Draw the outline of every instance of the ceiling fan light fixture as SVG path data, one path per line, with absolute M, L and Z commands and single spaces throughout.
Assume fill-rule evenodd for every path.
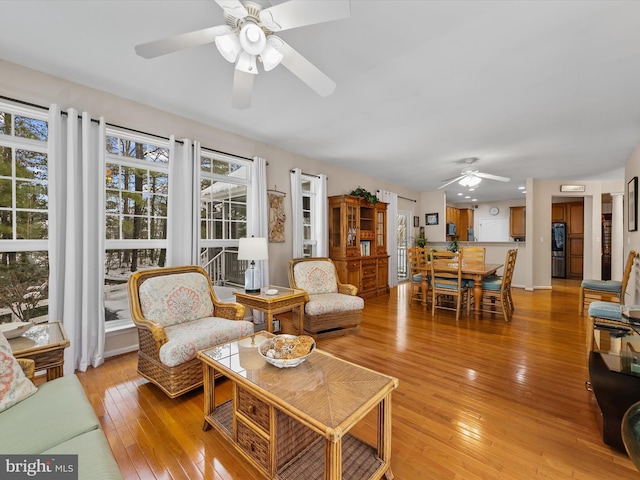
M 246 73 L 254 74 L 258 74 L 256 63 L 256 56 L 248 53 L 244 51 L 242 51 L 239 56 L 236 65 L 236 69 Z
M 247 22 L 242 27 L 239 33 L 239 41 L 241 46 L 244 51 L 252 55 L 260 55 L 266 46 L 266 38 L 264 33 L 259 26 L 251 22 Z
M 474 187 L 478 185 L 481 181 L 481 178 L 474 175 L 467 175 L 458 182 L 461 186 L 468 187 Z
M 242 48 L 240 42 L 236 33 L 233 32 L 228 34 L 215 37 L 215 43 L 218 50 L 225 60 L 231 63 L 235 63 L 240 52 Z
M 260 58 L 263 64 L 265 71 L 269 71 L 276 67 L 280 63 L 283 58 L 283 54 L 281 53 L 268 43 L 260 55 Z

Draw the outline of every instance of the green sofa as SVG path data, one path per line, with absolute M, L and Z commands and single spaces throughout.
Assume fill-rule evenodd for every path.
M 36 393 L 0 413 L 0 453 L 5 454 L 78 454 L 78 478 L 90 480 L 123 479 L 103 431 L 78 379 L 75 375 L 69 375 L 41 384 Z

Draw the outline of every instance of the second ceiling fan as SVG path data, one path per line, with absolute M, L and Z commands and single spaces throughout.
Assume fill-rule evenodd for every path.
M 214 0 L 224 11 L 226 25 L 215 26 L 138 45 L 134 48 L 137 54 L 145 58 L 153 58 L 185 49 L 211 43 L 215 43 L 221 55 L 228 61 L 235 64 L 232 101 L 233 108 L 244 109 L 250 107 L 254 76 L 258 74 L 257 63 L 262 63 L 264 70 L 268 72 L 280 63 L 298 77 L 321 96 L 329 96 L 336 88 L 335 82 L 274 33 L 294 28 L 346 18 L 350 16 L 350 0 L 322 0 L 290 1 L 267 8 L 250 1 L 228 0 Z

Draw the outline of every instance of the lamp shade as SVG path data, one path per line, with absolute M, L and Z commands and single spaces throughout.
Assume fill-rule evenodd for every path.
M 238 256 L 238 260 L 264 260 L 268 259 L 268 247 L 267 238 L 263 237 L 252 237 L 248 238 L 239 238 Z
M 236 33 L 233 32 L 222 36 L 215 37 L 215 43 L 220 53 L 228 62 L 235 63 L 236 60 L 241 50 L 241 45 Z
M 261 54 L 260 57 L 262 61 L 265 71 L 269 71 L 276 67 L 281 61 L 283 57 L 282 53 L 281 53 L 268 43 L 267 44 Z

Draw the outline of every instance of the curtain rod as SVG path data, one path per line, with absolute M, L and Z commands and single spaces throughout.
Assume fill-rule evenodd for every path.
M 418 202 L 416 200 L 405 197 L 398 195 L 398 198 L 414 202 Z M 380 192 L 382 190 L 378 189 L 377 188 L 376 192 Z
M 303 172 L 301 172 L 301 175 L 311 176 L 313 177 L 320 178 L 320 175 L 314 174 L 310 174 Z M 294 173 L 294 169 L 290 170 L 290 173 Z
M 106 122 L 105 124 L 110 127 L 117 128 L 140 134 L 145 135 L 164 140 L 170 140 L 169 138 L 159 135 L 138 130 Z M 12 102 L 48 111 L 49 107 L 44 106 L 0 95 L 0 99 L 6 100 Z M 227 155 L 246 160 L 253 161 L 253 159 L 213 149 L 202 147 L 207 150 L 216 153 Z M 91 121 L 95 123 L 99 123 L 99 120 L 91 118 Z M 62 115 L 67 115 L 69 114 L 65 111 L 60 110 Z M 180 140 L 174 140 L 180 144 L 184 144 L 184 142 Z
M 205 150 L 209 152 L 222 154 L 225 155 L 232 156 L 241 159 L 251 161 L 255 161 L 251 158 L 245 157 L 238 155 L 226 152 L 224 152 L 211 148 L 205 147 L 201 147 L 202 150 Z

